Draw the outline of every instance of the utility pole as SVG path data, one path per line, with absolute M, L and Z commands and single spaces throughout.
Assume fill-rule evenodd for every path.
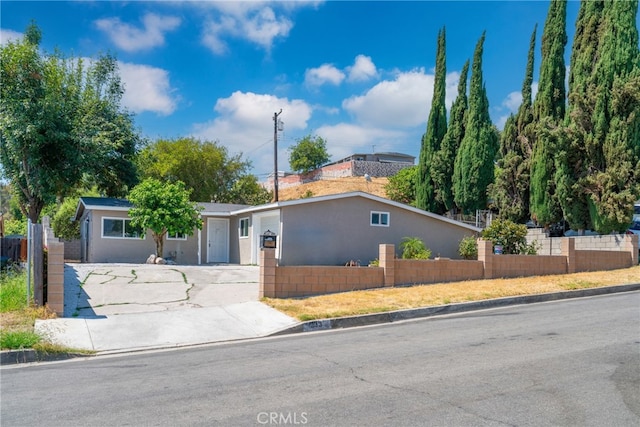
M 274 113 L 274 118 L 273 116 L 274 124 L 274 194 L 275 202 L 278 202 L 278 161 L 277 144 L 278 122 L 278 117 L 282 112 L 282 108 L 278 113 Z

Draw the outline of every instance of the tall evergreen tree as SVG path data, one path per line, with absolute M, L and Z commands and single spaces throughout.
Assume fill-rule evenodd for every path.
M 582 1 L 579 9 L 572 48 L 569 77 L 568 107 L 564 133 L 556 152 L 556 162 L 557 168 L 555 178 L 558 198 L 564 217 L 572 228 L 578 230 L 582 235 L 582 230 L 592 227 L 589 211 L 588 197 L 583 181 L 590 174 L 588 158 L 586 150 L 587 140 L 592 139 L 593 135 L 589 135 L 584 129 L 580 129 L 579 123 L 590 123 L 592 90 L 593 90 L 592 72 L 597 56 L 604 1 Z
M 589 196 L 590 217 L 594 227 L 599 233 L 622 232 L 627 229 L 632 217 L 633 204 L 640 196 L 640 53 L 638 49 L 638 29 L 636 25 L 636 17 L 638 10 L 638 0 L 633 1 L 606 1 L 604 5 L 597 59 L 593 72 L 596 84 L 592 118 L 593 128 L 593 138 L 587 140 L 586 148 L 592 171 L 586 178 L 586 191 Z
M 565 72 L 564 49 L 567 42 L 566 27 L 566 0 L 552 0 L 549 9 L 543 32 L 541 64 L 539 82 L 539 88 L 533 107 L 533 117 L 537 124 L 534 136 L 533 151 L 531 162 L 530 209 L 533 217 L 540 223 L 546 225 L 561 220 L 562 213 L 558 203 L 554 178 L 555 174 L 554 158 L 560 136 L 559 126 L 564 118 L 565 114 Z
M 465 133 L 456 157 L 454 168 L 454 201 L 465 213 L 487 208 L 487 188 L 493 182 L 495 157 L 498 149 L 498 132 L 491 122 L 489 114 L 489 105 L 482 73 L 482 57 L 485 34 L 484 32 L 476 45 L 473 60 L 469 96 L 469 108 L 467 112 Z
M 572 227 L 581 228 L 593 227 L 598 232 L 624 231 L 631 220 L 633 204 L 640 196 L 640 93 L 640 71 L 638 45 L 638 31 L 635 24 L 638 5 L 637 0 L 628 2 L 593 1 L 582 3 L 578 14 L 569 81 L 569 113 L 567 122 L 565 143 L 559 157 L 561 167 L 557 175 L 558 189 L 563 191 L 567 201 L 563 207 Z
M 448 128 L 442 143 L 440 151 L 434 156 L 432 172 L 433 178 L 436 188 L 436 200 L 444 205 L 445 209 L 450 211 L 455 208 L 453 188 L 454 165 L 458 149 L 464 136 L 466 123 L 466 114 L 468 107 L 468 102 L 466 90 L 467 86 L 467 79 L 469 67 L 469 62 L 467 59 L 461 71 L 458 84 L 458 93 L 450 111 L 450 119 Z
M 533 117 L 532 106 L 532 90 L 534 63 L 535 44 L 537 25 L 533 31 L 530 41 L 527 64 L 522 89 L 522 101 L 516 116 L 510 116 L 505 124 L 500 141 L 500 157 L 497 162 L 495 174 L 495 183 L 491 186 L 490 193 L 495 205 L 498 209 L 501 217 L 518 223 L 525 222 L 529 217 L 529 202 L 531 139 Z
M 443 204 L 438 202 L 435 197 L 436 187 L 432 172 L 432 164 L 434 156 L 440 149 L 442 142 L 447 130 L 446 103 L 446 49 L 445 30 L 444 28 L 438 32 L 433 98 L 425 135 L 423 135 L 418 167 L 418 176 L 416 188 L 416 204 L 418 208 L 441 214 L 445 209 Z

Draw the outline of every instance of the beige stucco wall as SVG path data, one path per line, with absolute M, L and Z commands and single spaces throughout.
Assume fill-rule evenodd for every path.
M 102 263 L 144 263 L 150 254 L 155 254 L 155 244 L 149 232 L 144 239 L 130 238 L 102 238 L 102 219 L 106 217 L 111 218 L 129 218 L 127 212 L 121 211 L 92 210 L 82 217 L 81 225 L 88 219 L 90 230 L 84 261 Z M 197 230 L 185 240 L 165 240 L 164 247 L 164 255 L 168 257 L 175 254 L 177 264 L 197 264 Z M 87 237 L 82 226 L 83 243 Z
M 279 265 L 343 265 L 350 260 L 358 260 L 364 266 L 378 257 L 378 245 L 383 243 L 392 244 L 399 248 L 403 237 L 417 237 L 423 240 L 426 246 L 431 249 L 433 257 L 459 258 L 458 249 L 460 240 L 465 236 L 475 235 L 473 231 L 463 227 L 373 200 L 360 197 L 354 197 L 288 206 L 282 209 L 282 233 L 283 237 Z M 389 227 L 370 225 L 370 211 L 389 212 Z

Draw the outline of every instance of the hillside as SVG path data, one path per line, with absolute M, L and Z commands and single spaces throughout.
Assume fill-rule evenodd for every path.
M 386 198 L 386 194 L 384 188 L 388 181 L 387 177 L 371 178 L 371 182 L 367 182 L 364 177 L 346 177 L 312 182 L 292 187 L 279 189 L 279 199 L 282 201 L 299 199 L 303 197 L 310 197 L 344 193 L 348 192 L 359 191 L 365 192 Z

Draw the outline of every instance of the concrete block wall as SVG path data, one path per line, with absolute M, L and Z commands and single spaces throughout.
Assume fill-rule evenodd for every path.
M 484 271 L 483 263 L 481 261 L 461 260 L 454 260 L 446 259 L 426 260 L 407 260 L 401 259 L 395 260 L 395 285 L 445 282 L 482 279 Z
M 395 245 L 381 244 L 379 248 L 379 267 L 305 266 L 277 266 L 274 249 L 263 249 L 261 253 L 260 282 L 260 296 L 279 298 L 298 297 L 408 284 L 423 284 L 466 280 L 533 276 L 570 273 L 584 271 L 611 270 L 630 267 L 638 264 L 638 236 L 624 236 L 620 244 L 621 250 L 598 251 L 594 250 L 577 250 L 576 238 L 564 238 L 560 240 L 560 255 L 497 255 L 493 253 L 492 243 L 478 238 L 478 260 L 453 260 L 449 259 L 427 260 L 403 260 L 395 258 Z
M 276 275 L 275 294 L 279 298 L 298 297 L 350 291 L 381 287 L 384 285 L 384 270 L 379 267 L 356 267 L 334 266 L 284 266 L 276 268 Z
M 62 316 L 64 312 L 64 243 L 59 241 L 54 235 L 53 231 L 50 226 L 50 222 L 48 217 L 44 217 L 42 221 L 44 246 L 48 250 L 47 263 L 47 284 L 45 300 L 48 307 L 58 315 Z
M 633 265 L 637 265 L 637 261 L 633 264 L 632 254 L 630 252 L 610 251 L 598 251 L 592 250 L 586 251 L 580 250 L 576 250 L 576 272 L 595 271 L 602 271 L 625 268 Z
M 575 241 L 575 250 L 595 250 L 618 251 L 625 251 L 629 250 L 626 246 L 632 236 L 624 234 L 613 234 L 609 235 L 585 236 L 571 236 Z M 535 229 L 529 229 L 526 238 L 528 243 L 537 242 L 539 246 L 537 255 L 562 255 L 561 245 L 565 237 L 548 237 L 543 229 L 537 228 Z
M 76 261 L 81 261 L 81 242 L 78 238 L 74 240 L 61 240 L 64 244 L 64 256 L 65 260 Z

